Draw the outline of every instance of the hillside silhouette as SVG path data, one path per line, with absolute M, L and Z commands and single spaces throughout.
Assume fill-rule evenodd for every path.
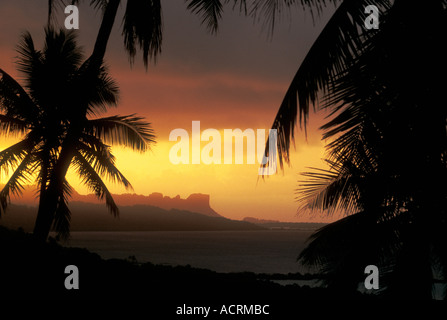
M 73 190 L 72 197 L 69 206 L 72 213 L 71 218 L 71 231 L 208 231 L 231 230 L 260 230 L 265 228 L 248 222 L 228 219 L 220 215 L 210 207 L 210 196 L 205 194 L 193 194 L 184 200 L 178 196 L 171 198 L 158 193 L 153 193 L 147 196 L 134 194 L 113 195 L 120 210 L 120 215 L 116 218 L 110 215 L 106 207 L 97 200 L 94 195 L 82 195 Z M 11 204 L 7 212 L 0 220 L 0 225 L 13 229 L 22 228 L 26 231 L 32 232 L 34 226 L 37 210 L 36 186 L 26 185 L 20 197 L 11 197 Z
M 155 192 L 147 196 L 135 194 L 127 194 L 113 195 L 116 203 L 121 206 L 142 205 L 146 205 L 153 206 L 168 210 L 175 209 L 183 210 L 200 213 L 201 214 L 212 217 L 223 217 L 210 207 L 210 196 L 206 194 L 199 194 L 201 193 L 192 194 L 185 199 L 183 199 L 178 195 L 172 198 L 168 196 L 163 196 L 163 194 Z M 94 195 L 85 195 L 75 194 L 72 199 L 75 201 L 98 203 Z
M 213 217 L 223 217 L 210 207 L 210 196 L 206 194 L 202 194 L 198 193 L 192 194 L 185 199 L 183 199 L 178 195 L 172 198 L 161 193 L 155 192 L 146 196 L 144 195 L 126 193 L 124 194 L 113 194 L 113 198 L 118 206 L 146 205 L 158 207 L 167 210 L 174 209 L 190 211 Z M 36 186 L 30 185 L 24 185 L 22 194 L 19 196 L 11 195 L 11 202 L 14 204 L 21 204 L 31 206 L 37 206 L 38 202 L 37 190 Z M 71 202 L 100 203 L 94 194 L 83 195 L 73 190 L 71 194 Z M 0 184 L 0 189 L 4 186 Z

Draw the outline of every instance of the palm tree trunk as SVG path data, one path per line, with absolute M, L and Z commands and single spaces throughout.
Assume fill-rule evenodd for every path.
M 50 27 L 51 25 L 51 20 L 53 15 L 54 7 L 54 0 L 48 0 L 48 8 L 47 23 L 47 27 Z
M 61 191 L 63 187 L 64 180 L 72 159 L 75 148 L 73 136 L 67 136 L 66 140 L 63 146 L 54 170 L 48 186 L 40 196 L 39 206 L 34 229 L 33 234 L 36 239 L 40 241 L 46 241 L 47 238 L 51 229 L 59 201 L 59 198 L 62 193 Z
M 44 232 L 40 231 L 42 228 L 44 215 L 41 212 L 41 208 L 43 208 L 45 203 L 45 199 L 47 194 L 48 170 L 49 166 L 49 160 L 47 157 L 44 161 L 42 168 L 42 177 L 40 182 L 39 205 L 39 210 L 37 216 L 34 230 L 33 234 L 41 240 L 45 240 L 47 238 L 42 239 L 43 237 Z
M 53 212 L 49 206 L 49 193 L 45 190 L 46 191 L 40 194 L 39 206 L 35 224 L 33 231 L 33 235 L 37 240 L 42 241 L 46 241 L 51 228 L 52 222 L 54 218 L 54 214 L 50 213 Z
M 74 144 L 74 140 L 67 137 L 60 154 L 54 171 L 53 173 L 55 178 L 51 179 L 47 189 L 41 192 L 39 206 L 35 225 L 33 233 L 36 239 L 43 241 L 47 239 L 53 223 L 59 200 L 60 191 L 63 186 L 63 182 L 73 157 Z M 89 59 L 88 67 L 91 72 L 95 73 L 99 70 L 104 58 L 107 46 L 117 13 L 120 2 L 120 0 L 109 0 L 105 10 L 102 22 L 98 33 L 93 52 Z M 79 128 L 76 129 L 76 124 L 72 124 L 73 131 L 79 131 Z M 86 113 L 78 115 L 80 119 L 84 118 Z M 51 0 L 48 5 L 51 6 Z M 76 137 L 75 133 L 72 137 Z
M 98 33 L 94 47 L 93 53 L 89 59 L 92 64 L 90 67 L 99 68 L 104 58 L 109 38 L 113 28 L 114 23 L 117 13 L 120 2 L 120 0 L 109 0 L 105 10 L 101 25 Z

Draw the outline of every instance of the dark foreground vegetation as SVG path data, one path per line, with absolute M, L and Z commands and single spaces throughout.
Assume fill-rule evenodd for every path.
M 31 234 L 0 227 L 0 299 L 143 299 L 149 301 L 158 300 L 188 302 L 186 301 L 243 302 L 250 301 L 256 303 L 265 302 L 316 299 L 367 298 L 359 294 L 348 297 L 342 297 L 338 294 L 323 288 L 312 288 L 305 286 L 290 285 L 284 286 L 271 282 L 268 276 L 251 273 L 219 273 L 203 269 L 197 269 L 187 266 L 173 267 L 148 263 L 140 264 L 131 259 L 125 260 L 112 259 L 104 260 L 100 256 L 85 249 L 64 247 L 53 241 L 43 243 L 35 241 Z M 67 265 L 76 265 L 79 270 L 79 290 L 66 290 L 64 283 L 67 276 L 64 272 Z

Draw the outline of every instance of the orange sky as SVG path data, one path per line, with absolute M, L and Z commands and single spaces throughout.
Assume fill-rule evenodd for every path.
M 109 114 L 128 114 L 137 113 L 146 117 L 152 124 L 157 136 L 157 143 L 151 152 L 142 155 L 119 147 L 113 148 L 120 169 L 131 182 L 137 194 L 160 192 L 169 196 L 179 195 L 185 197 L 192 193 L 210 193 L 212 207 L 223 216 L 234 219 L 241 219 L 247 216 L 285 221 L 307 221 L 312 218 L 308 215 L 296 216 L 295 191 L 298 185 L 299 175 L 307 167 L 323 167 L 324 142 L 320 141 L 321 133 L 316 128 L 324 122 L 323 115 L 311 115 L 307 142 L 302 132 L 297 131 L 296 149 L 292 155 L 292 166 L 264 180 L 257 178 L 258 164 L 204 164 L 174 165 L 169 160 L 169 150 L 176 142 L 169 142 L 169 134 L 173 129 L 182 128 L 191 133 L 191 121 L 200 121 L 202 130 L 209 128 L 222 129 L 269 129 L 285 92 L 302 59 L 327 18 L 323 17 L 314 27 L 310 15 L 294 14 L 293 21 L 279 24 L 271 41 L 264 32 L 249 19 L 227 10 L 218 36 L 210 36 L 200 24 L 200 19 L 186 12 L 183 2 L 163 1 L 165 27 L 163 51 L 158 63 L 146 72 L 138 60 L 131 69 L 124 53 L 120 29 L 121 15 L 117 19 L 115 31 L 111 39 L 106 58 L 112 75 L 120 85 L 121 99 L 119 107 L 111 110 Z M 21 31 L 29 30 L 40 47 L 46 15 L 46 1 L 10 1 L 0 2 L 0 67 L 16 77 L 13 61 L 14 49 Z M 81 17 L 79 35 L 80 43 L 88 54 L 97 31 L 101 13 L 95 13 L 87 6 L 80 6 Z M 71 172 L 68 181 L 81 193 L 87 192 Z M 125 193 L 124 188 L 108 183 L 113 193 Z M 0 137 L 0 150 L 11 143 L 11 139 Z M 322 216 L 315 216 L 311 221 L 323 221 Z M 59 23 L 64 16 L 61 10 Z

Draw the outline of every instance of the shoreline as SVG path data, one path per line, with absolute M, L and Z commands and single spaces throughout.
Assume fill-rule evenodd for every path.
M 132 261 L 121 259 L 104 259 L 86 249 L 64 247 L 53 241 L 45 243 L 36 243 L 30 234 L 0 227 L 0 252 L 2 262 L 0 269 L 1 297 L 7 299 L 108 299 L 169 301 L 182 300 L 205 300 L 224 301 L 228 299 L 231 292 L 231 299 L 243 301 L 250 299 L 254 301 L 276 301 L 333 299 L 338 296 L 332 291 L 325 288 L 311 288 L 307 286 L 281 285 L 265 279 L 254 273 L 223 273 L 186 266 L 165 266 L 148 263 L 139 264 Z M 63 286 L 67 276 L 64 271 L 68 265 L 73 265 L 79 268 L 79 290 L 68 290 Z M 362 295 L 355 294 L 354 298 L 362 298 Z

